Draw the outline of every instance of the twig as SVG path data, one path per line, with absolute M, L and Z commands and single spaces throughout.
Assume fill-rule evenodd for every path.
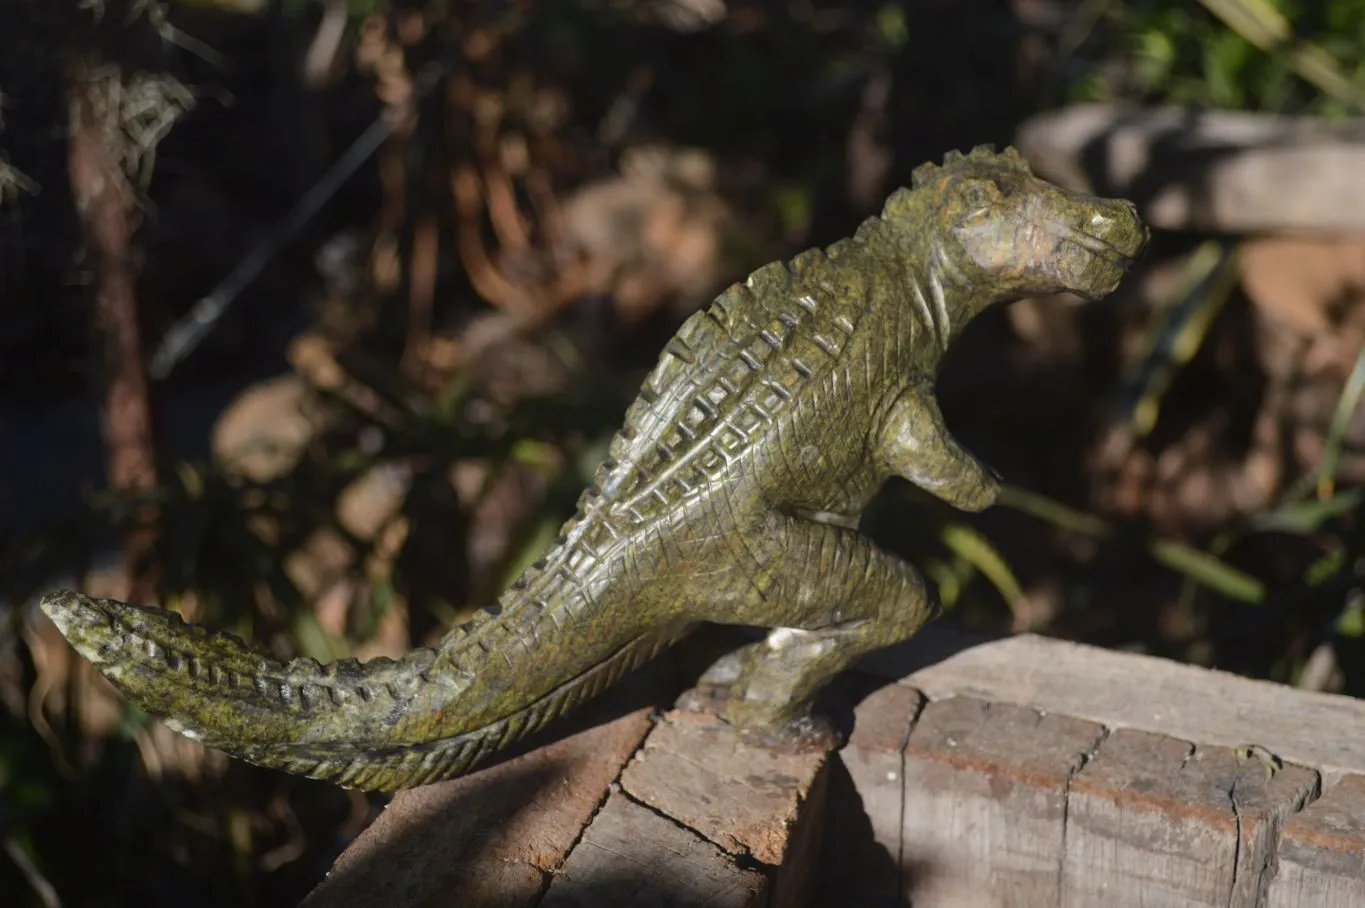
M 132 129 L 146 111 L 126 109 L 122 80 L 116 70 L 92 74 L 78 67 L 68 77 L 67 91 L 71 122 L 68 156 L 70 181 L 85 240 L 95 262 L 94 320 L 103 371 L 102 433 L 106 451 L 108 483 L 112 490 L 137 492 L 154 488 L 158 484 L 147 376 L 144 372 L 136 290 L 137 269 L 133 236 L 137 220 L 135 196 L 126 175 L 146 162 L 155 139 L 167 128 L 165 116 L 158 115 L 147 129 Z M 124 595 L 135 601 L 153 602 L 159 573 L 154 561 L 157 533 L 153 517 L 142 527 L 125 527 L 122 532 L 127 585 Z
M 177 364 L 203 341 L 237 298 L 259 275 L 285 244 L 289 242 L 378 149 L 414 107 L 415 103 L 427 95 L 451 66 L 452 61 L 447 60 L 432 66 L 418 82 L 417 90 L 402 110 L 378 117 L 295 205 L 283 221 L 265 235 L 227 276 L 212 291 L 197 302 L 187 315 L 168 331 L 152 358 L 148 373 L 155 379 L 164 379 Z
M 54 887 L 39 870 L 15 838 L 10 835 L 4 839 L 4 851 L 18 868 L 45 908 L 62 908 L 62 903 Z
M 1365 393 L 1365 348 L 1358 354 L 1355 364 L 1339 398 L 1327 435 L 1317 486 L 1319 500 L 1329 500 L 1334 495 L 1336 474 L 1338 469 L 1345 435 Z
M 435 216 L 427 212 L 415 225 L 409 267 L 409 313 L 406 339 L 400 365 L 401 370 L 411 378 L 415 378 L 426 343 L 430 337 L 440 255 L 439 228 Z

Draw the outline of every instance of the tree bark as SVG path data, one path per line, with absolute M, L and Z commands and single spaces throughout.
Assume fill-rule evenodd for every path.
M 68 151 L 70 184 L 94 273 L 93 321 L 102 397 L 101 426 L 106 455 L 107 483 L 112 492 L 134 495 L 152 490 L 157 482 L 151 408 L 141 340 L 136 293 L 137 264 L 133 237 L 138 218 L 136 198 L 110 146 L 115 127 L 98 103 L 99 86 L 79 71 L 69 77 L 67 92 L 71 123 Z M 158 535 L 156 509 L 150 505 L 134 509 L 122 534 L 126 576 L 126 597 L 133 602 L 156 603 L 160 569 L 155 552 Z

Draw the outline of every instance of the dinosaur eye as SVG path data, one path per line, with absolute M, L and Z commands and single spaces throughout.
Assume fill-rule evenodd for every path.
M 964 200 L 974 209 L 984 208 L 1000 198 L 1000 192 L 994 181 L 983 180 L 970 183 L 964 189 Z

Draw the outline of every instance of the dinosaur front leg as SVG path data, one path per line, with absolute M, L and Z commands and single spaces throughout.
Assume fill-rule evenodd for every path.
M 1000 480 L 995 473 L 959 444 L 951 435 L 928 385 L 917 383 L 906 389 L 892 406 L 885 429 L 881 458 L 891 474 L 900 476 L 953 506 L 966 511 L 980 511 L 995 503 L 1000 493 Z
M 702 684 L 727 683 L 725 719 L 761 739 L 779 742 L 827 737 L 811 715 L 811 700 L 827 683 L 865 653 L 909 638 L 939 611 L 938 597 L 912 566 L 878 549 L 871 541 L 852 530 L 791 517 L 772 516 L 768 531 L 774 536 L 770 559 L 759 568 L 748 593 L 737 602 L 732 598 L 705 619 L 717 622 L 774 628 L 765 640 L 741 648 L 708 673 Z

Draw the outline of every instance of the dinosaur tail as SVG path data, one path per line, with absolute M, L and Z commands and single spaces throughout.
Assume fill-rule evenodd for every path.
M 178 732 L 252 763 L 355 788 L 392 791 L 462 774 L 488 756 L 596 694 L 674 640 L 678 633 L 636 639 L 596 666 L 503 717 L 469 730 L 460 729 L 451 714 L 472 681 L 470 674 L 437 665 L 437 650 L 416 649 L 400 659 L 348 660 L 322 665 L 308 658 L 282 664 L 228 634 L 209 633 L 170 612 L 64 591 L 46 595 L 40 605 L 76 650 L 92 662 L 127 698 Z

